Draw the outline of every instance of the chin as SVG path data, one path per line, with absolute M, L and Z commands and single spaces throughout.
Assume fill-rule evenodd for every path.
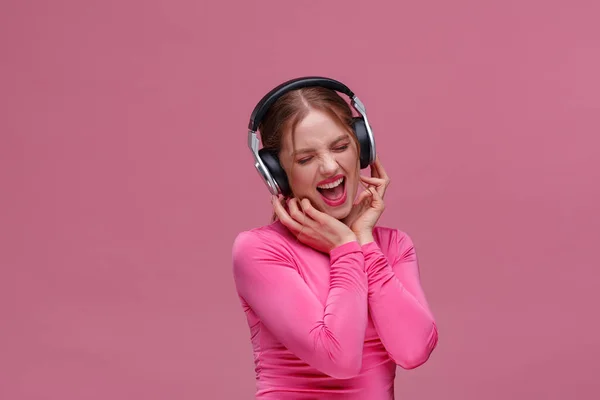
M 332 210 L 330 209 L 321 210 L 323 212 L 339 220 L 342 220 L 347 217 L 350 212 L 350 209 L 345 207 L 342 209 L 341 207 L 337 209 Z

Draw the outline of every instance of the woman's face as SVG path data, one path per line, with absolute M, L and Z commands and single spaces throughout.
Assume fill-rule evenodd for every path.
M 311 110 L 305 118 L 297 124 L 295 135 L 295 148 L 292 143 L 292 135 L 289 131 L 284 134 L 280 156 L 280 161 L 287 175 L 294 197 L 301 199 L 308 198 L 315 208 L 338 219 L 344 219 L 350 212 L 358 189 L 359 169 L 359 161 L 356 145 L 349 135 L 348 131 L 338 124 L 327 114 L 317 110 Z

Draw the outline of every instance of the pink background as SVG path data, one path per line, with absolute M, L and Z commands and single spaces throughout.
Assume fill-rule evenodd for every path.
M 272 86 L 292 77 L 316 74 L 335 77 L 351 86 L 367 106 L 382 160 L 392 179 L 382 224 L 408 231 L 418 246 L 424 287 L 440 328 L 440 342 L 429 362 L 415 371 L 398 370 L 396 393 L 400 399 L 597 399 L 600 348 L 598 248 L 600 213 L 600 4 L 596 1 L 505 1 L 335 2 L 120 0 L 87 2 L 71 0 L 40 1 L 6 0 L 0 3 L 0 94 L 0 399 L 251 399 L 255 388 L 248 329 L 231 281 L 230 244 L 239 231 L 267 223 L 271 214 L 268 193 L 254 169 L 246 141 L 246 126 L 253 106 Z

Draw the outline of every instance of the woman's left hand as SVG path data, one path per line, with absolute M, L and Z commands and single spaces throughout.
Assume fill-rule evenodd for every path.
M 361 181 L 367 185 L 367 189 L 361 193 L 355 202 L 350 214 L 343 220 L 359 238 L 364 237 L 371 237 L 373 228 L 379 219 L 385 208 L 383 198 L 390 181 L 390 179 L 384 169 L 378 157 L 377 156 L 375 161 L 371 166 L 371 177 L 360 176 Z

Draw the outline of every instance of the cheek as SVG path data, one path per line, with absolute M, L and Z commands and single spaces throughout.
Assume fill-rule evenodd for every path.
M 360 163 L 357 155 L 355 151 L 349 151 L 341 155 L 340 162 L 344 167 L 344 169 L 350 173 L 355 174 L 360 170 Z
M 294 166 L 290 174 L 288 174 L 288 178 L 291 186 L 293 190 L 296 194 L 305 193 L 311 190 L 313 185 L 314 176 L 314 172 L 308 167 L 298 166 Z

